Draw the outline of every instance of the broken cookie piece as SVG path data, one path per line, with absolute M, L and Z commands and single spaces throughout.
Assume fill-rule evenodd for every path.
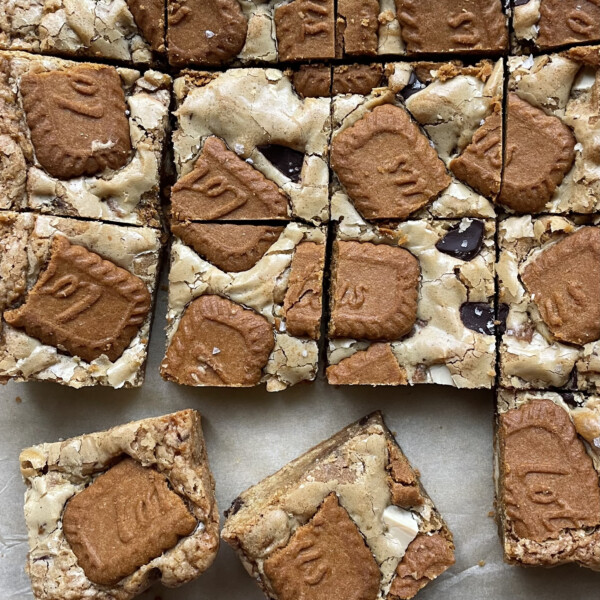
M 285 466 L 278 472 L 242 493 L 227 512 L 222 538 L 235 549 L 250 575 L 256 579 L 267 596 L 279 600 L 333 600 L 390 598 L 395 600 L 410 598 L 454 563 L 454 548 L 451 534 L 383 420 L 380 413 L 373 413 L 348 427 Z
M 78 63 L 55 58 L 0 51 L 0 95 L 3 99 L 2 112 L 9 127 L 0 129 L 3 150 L 0 154 L 3 174 L 0 178 L 0 206 L 14 210 L 32 210 L 39 213 L 155 227 L 160 225 L 160 178 L 164 143 L 168 126 L 171 77 L 150 69 L 142 75 L 137 71 L 98 64 Z
M 299 97 L 292 85 L 293 73 L 264 69 L 248 69 L 232 69 L 219 73 L 186 73 L 175 81 L 177 127 L 173 135 L 174 155 L 178 181 L 173 188 L 172 202 L 173 218 L 180 220 L 276 220 L 299 219 L 315 224 L 326 222 L 329 215 L 329 177 L 328 158 L 330 129 L 330 98 Z
M 501 222 L 499 232 L 500 256 L 497 268 L 499 279 L 499 303 L 507 307 L 506 329 L 503 334 L 500 349 L 501 383 L 508 388 L 544 389 L 549 387 L 595 391 L 600 385 L 600 374 L 597 364 L 600 353 L 600 230 L 596 218 L 578 217 L 572 220 L 556 216 L 546 216 L 535 219 L 528 216 L 507 218 Z
M 496 459 L 498 466 L 496 485 L 497 514 L 506 560 L 514 564 L 551 567 L 572 562 L 599 571 L 598 551 L 600 544 L 600 499 L 599 476 L 596 465 L 597 446 L 589 440 L 587 422 L 596 422 L 598 418 L 598 397 L 572 393 L 568 405 L 559 393 L 546 391 L 533 392 L 501 390 L 497 397 Z
M 219 546 L 219 516 L 214 494 L 214 483 L 208 462 L 199 413 L 192 409 L 118 426 L 106 431 L 89 434 L 59 442 L 42 444 L 23 450 L 20 456 L 21 473 L 27 486 L 24 508 L 30 547 L 26 567 L 36 600 L 73 597 L 111 597 L 130 600 L 159 580 L 173 588 L 195 579 L 212 564 Z
M 322 293 L 326 235 L 324 230 L 294 223 L 281 227 L 250 225 L 184 223 L 173 228 L 176 238 L 172 245 L 168 316 L 168 347 L 161 368 L 162 377 L 180 384 L 196 386 L 251 386 L 266 382 L 268 391 L 277 391 L 299 382 L 314 380 L 317 370 L 322 308 Z
M 353 222 L 353 214 L 348 212 L 338 224 L 331 269 L 330 308 L 327 379 L 334 385 L 401 385 L 421 383 L 433 383 L 472 388 L 490 388 L 495 380 L 494 239 L 494 222 L 470 219 L 441 221 L 415 220 L 376 226 L 360 220 Z
M 19 214 L 7 212 L 0 218 L 0 238 L 3 251 L 0 255 L 0 269 L 5 285 L 0 286 L 0 307 L 2 311 L 2 339 L 0 343 L 0 381 L 48 380 L 74 387 L 106 385 L 118 388 L 142 385 L 151 321 L 152 298 L 155 290 L 161 242 L 159 232 L 152 228 L 134 228 L 25 213 Z

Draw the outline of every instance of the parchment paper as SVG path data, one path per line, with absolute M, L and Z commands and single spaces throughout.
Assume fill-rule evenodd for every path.
M 417 595 L 420 600 L 538 599 L 551 600 L 599 598 L 600 574 L 575 567 L 561 567 L 551 570 L 510 567 L 502 563 L 500 543 L 493 518 L 492 445 L 493 393 L 461 391 L 439 386 L 389 389 L 337 389 L 327 386 L 321 378 L 313 385 L 300 385 L 280 394 L 268 394 L 263 390 L 188 389 L 162 381 L 157 371 L 164 351 L 165 286 L 159 293 L 145 384 L 140 390 L 116 390 L 103 389 L 73 390 L 50 384 L 11 384 L 0 387 L 0 599 L 32 599 L 28 578 L 24 571 L 27 542 L 22 507 L 24 489 L 18 466 L 18 456 L 22 447 L 108 428 L 120 423 L 192 407 L 202 412 L 211 466 L 217 481 L 217 495 L 221 514 L 240 492 L 351 422 L 379 408 L 411 462 L 420 471 L 425 486 L 453 531 L 457 550 L 457 564 Z M 195 582 L 171 591 L 156 585 L 140 597 L 149 600 L 261 600 L 262 594 L 231 551 L 224 543 L 213 566 Z

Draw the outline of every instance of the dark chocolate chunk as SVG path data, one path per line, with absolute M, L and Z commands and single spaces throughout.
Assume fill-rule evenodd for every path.
M 493 307 L 485 303 L 477 302 L 465 302 L 460 309 L 461 319 L 466 327 L 477 332 L 488 335 L 494 335 L 495 331 L 494 320 L 494 311 Z
M 244 504 L 244 500 L 240 497 L 239 496 L 234 499 L 230 508 L 225 511 L 225 517 L 228 518 L 229 516 L 237 514 Z
M 505 333 L 506 329 L 506 322 L 508 315 L 509 311 L 509 307 L 507 304 L 501 303 L 498 308 L 498 319 L 497 332 L 501 337 Z
M 426 87 L 417 77 L 413 71 L 410 75 L 409 80 L 406 86 L 400 91 L 400 95 L 406 100 L 411 96 L 415 94 L 420 91 Z
M 275 167 L 294 182 L 299 182 L 304 158 L 303 153 L 281 145 L 272 144 L 259 146 L 258 149 Z
M 467 261 L 471 260 L 477 256 L 481 250 L 483 244 L 484 228 L 484 223 L 479 220 L 473 220 L 465 229 L 462 222 L 451 228 L 448 232 L 436 245 L 437 250 L 459 259 Z
M 514 6 L 519 6 L 523 5 L 528 4 L 530 0 L 514 0 Z
M 560 394 L 564 402 L 568 405 L 573 408 L 576 408 L 580 406 L 580 405 L 575 398 L 574 394 L 570 392 L 566 392 L 561 391 L 557 392 Z

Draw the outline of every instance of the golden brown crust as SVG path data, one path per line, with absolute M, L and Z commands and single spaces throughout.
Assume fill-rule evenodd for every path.
M 352 201 L 360 213 L 367 219 L 384 219 L 405 218 L 437 197 L 451 182 L 443 163 L 425 136 L 402 108 L 388 104 L 377 107 L 335 137 L 332 143 L 331 164 Z

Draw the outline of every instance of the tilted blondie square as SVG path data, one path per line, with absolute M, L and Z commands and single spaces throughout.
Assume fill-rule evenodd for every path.
M 81 63 L 17 52 L 0 52 L 0 106 L 4 117 L 0 123 L 0 160 L 3 167 L 0 177 L 0 208 L 17 210 L 28 209 L 43 213 L 159 227 L 159 192 L 163 147 L 168 127 L 171 77 L 151 70 L 141 75 L 138 71 L 97 64 Z
M 506 149 L 502 186 L 498 202 L 512 212 L 529 214 L 536 213 L 592 213 L 600 211 L 600 155 L 597 141 L 600 129 L 600 108 L 597 97 L 600 74 L 600 47 L 577 47 L 563 53 L 531 57 L 513 57 L 508 60 L 509 73 L 505 145 Z
M 291 223 L 286 226 L 184 223 L 173 226 L 175 237 L 172 247 L 167 322 L 167 352 L 160 369 L 164 378 L 184 385 L 246 387 L 266 382 L 268 391 L 278 391 L 302 381 L 314 380 L 317 372 L 322 308 L 322 294 L 326 233 L 324 229 Z
M 192 409 L 121 425 L 106 431 L 88 434 L 59 442 L 42 444 L 23 450 L 20 456 L 21 473 L 27 486 L 25 497 L 25 518 L 29 534 L 29 551 L 26 568 L 31 580 L 34 597 L 38 600 L 54 600 L 58 598 L 93 598 L 97 600 L 130 600 L 158 581 L 168 587 L 175 587 L 193 580 L 210 566 L 216 555 L 219 543 L 219 516 L 214 494 L 214 482 L 209 466 L 199 413 Z
M 235 549 L 248 573 L 256 580 L 268 597 L 277 600 L 346 600 L 353 598 L 364 600 L 408 600 L 454 563 L 454 547 L 450 531 L 420 483 L 418 474 L 410 465 L 379 413 L 374 413 L 347 427 L 291 462 L 276 473 L 242 493 L 227 512 L 222 538 Z
M 0 382 L 40 380 L 51 381 L 77 388 L 94 385 L 105 385 L 117 388 L 139 386 L 143 383 L 161 245 L 160 232 L 153 228 L 126 227 L 29 213 L 3 212 L 0 218 Z
M 513 32 L 511 43 L 512 51 L 519 54 L 527 54 L 533 51 L 547 50 L 570 44 L 585 42 L 600 42 L 600 7 L 595 0 L 514 0 L 513 16 L 512 20 Z
M 484 61 L 472 66 L 465 66 L 460 63 L 395 63 L 386 65 L 385 82 L 365 95 L 343 91 L 333 98 L 333 132 L 331 144 L 332 188 L 332 219 L 337 219 L 351 207 L 366 221 L 431 217 L 458 218 L 465 216 L 487 218 L 495 216 L 493 202 L 499 191 L 502 162 L 502 116 L 503 62 Z
M 171 197 L 171 212 L 173 220 L 190 221 L 227 220 L 231 221 L 300 219 L 317 224 L 325 222 L 329 214 L 329 184 L 328 151 L 330 132 L 330 98 L 301 98 L 295 93 L 290 76 L 276 69 L 248 69 L 233 69 L 220 73 L 186 73 L 175 81 L 177 128 L 173 135 L 174 154 L 178 180 L 173 187 Z
M 86 2 L 75 2 L 71 0 L 55 0 L 51 3 L 40 0 L 25 0 L 20 2 L 7 1 L 0 3 L 0 49 L 16 50 L 55 55 L 88 57 L 117 60 L 129 63 L 149 64 L 158 60 L 165 50 L 164 37 L 164 0 L 90 0 Z
M 506 218 L 499 223 L 500 256 L 497 268 L 499 287 L 499 309 L 507 318 L 500 345 L 500 384 L 508 388 L 545 389 L 549 387 L 593 391 L 600 390 L 600 220 L 596 217 L 580 217 L 571 219 L 555 216 L 538 217 L 525 216 Z
M 599 446 L 600 436 L 600 397 L 547 391 L 519 391 L 499 390 L 497 400 L 495 447 L 495 472 L 497 517 L 506 562 L 520 565 L 553 567 L 560 564 L 573 563 L 600 571 L 600 489 L 599 484 L 600 462 Z
M 414 220 L 377 226 L 354 222 L 352 213 L 341 220 L 334 243 L 331 275 L 327 378 L 330 384 L 365 385 L 401 385 L 421 383 L 435 383 L 467 388 L 490 388 L 494 384 L 496 352 L 494 294 L 495 222 L 466 218 L 462 220 Z

